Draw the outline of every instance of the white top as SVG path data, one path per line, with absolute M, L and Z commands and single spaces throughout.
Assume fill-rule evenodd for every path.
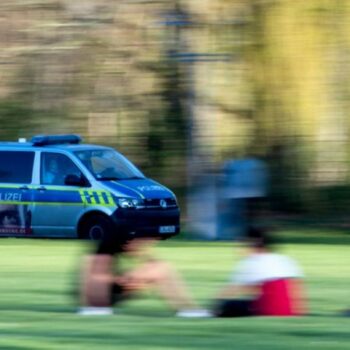
M 296 278 L 304 276 L 301 270 L 294 260 L 284 255 L 273 253 L 255 253 L 240 261 L 231 277 L 231 283 L 238 285 L 251 285 L 260 284 L 267 281 L 284 278 Z

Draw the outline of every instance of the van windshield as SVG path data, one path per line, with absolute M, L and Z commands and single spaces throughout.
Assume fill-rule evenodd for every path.
M 91 172 L 97 180 L 116 180 L 139 179 L 143 179 L 145 178 L 141 171 L 136 168 L 133 164 L 120 154 L 113 150 L 107 149 L 100 150 L 90 150 L 78 151 L 74 152 L 75 154 L 81 161 Z

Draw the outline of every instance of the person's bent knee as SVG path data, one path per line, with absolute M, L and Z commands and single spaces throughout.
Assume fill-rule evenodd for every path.
M 148 262 L 148 266 L 150 278 L 152 278 L 154 282 L 160 282 L 167 279 L 170 275 L 174 274 L 174 270 L 170 264 L 161 260 L 155 260 L 149 263 Z
M 145 269 L 145 277 L 147 276 L 150 281 L 155 284 L 164 283 L 170 279 L 174 279 L 177 275 L 175 270 L 172 266 L 172 265 L 167 262 L 160 260 L 154 260 L 148 263 L 147 262 L 147 267 Z

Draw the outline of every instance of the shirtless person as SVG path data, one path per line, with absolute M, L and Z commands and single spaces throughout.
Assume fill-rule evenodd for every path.
M 108 315 L 113 313 L 112 306 L 134 295 L 141 291 L 152 289 L 156 291 L 169 305 L 175 311 L 177 316 L 182 317 L 209 317 L 210 313 L 206 310 L 200 309 L 190 296 L 182 280 L 174 268 L 167 263 L 157 259 L 152 255 L 151 250 L 152 246 L 158 241 L 157 237 L 139 237 L 132 239 L 125 237 L 111 234 L 100 242 L 95 254 L 87 257 L 83 271 L 82 277 L 81 300 L 82 307 L 78 312 L 82 315 Z M 118 260 L 122 255 L 138 261 L 138 266 L 132 270 L 122 273 L 117 270 L 115 274 L 113 271 L 115 261 L 118 269 Z

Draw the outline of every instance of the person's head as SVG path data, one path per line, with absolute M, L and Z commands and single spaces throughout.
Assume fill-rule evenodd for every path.
M 271 250 L 274 243 L 274 242 L 270 234 L 264 229 L 256 227 L 249 227 L 248 230 L 245 240 L 248 246 L 254 250 L 263 251 L 269 251 Z
M 131 256 L 138 256 L 142 255 L 158 241 L 158 237 L 134 237 L 123 232 L 119 232 L 119 234 L 115 234 L 115 232 L 109 232 L 99 241 L 94 249 L 95 254 L 101 255 L 105 255 L 116 256 L 124 253 Z
M 51 158 L 48 163 L 48 171 L 55 174 L 58 173 L 58 164 L 56 159 L 52 158 Z
M 139 238 L 135 238 L 131 240 L 128 241 L 124 246 L 124 251 L 129 255 L 133 256 L 137 256 L 142 255 L 148 251 L 148 249 L 152 248 L 158 240 L 156 237 L 141 237 Z

